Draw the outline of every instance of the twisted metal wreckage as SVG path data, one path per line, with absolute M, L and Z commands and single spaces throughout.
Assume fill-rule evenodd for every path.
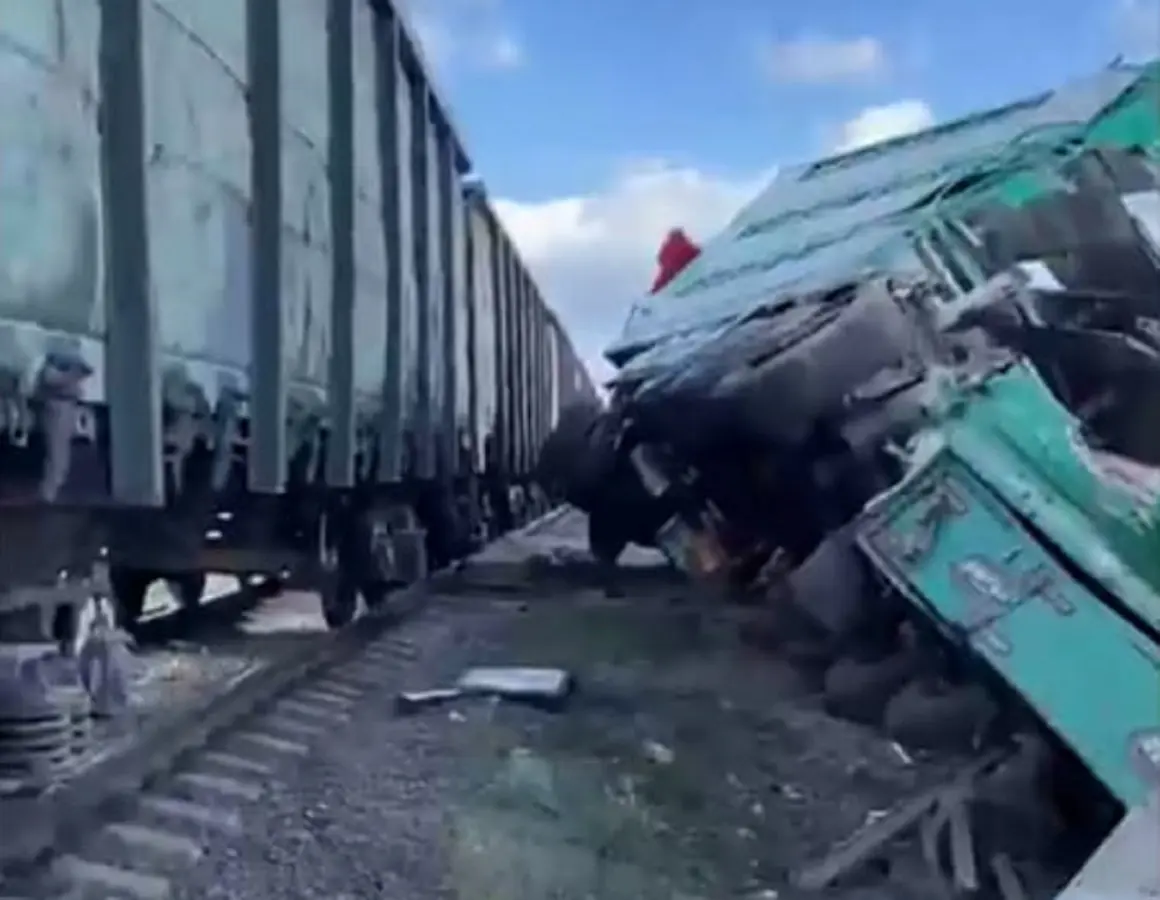
M 699 253 L 683 253 L 682 270 L 632 309 L 622 337 L 606 354 L 618 366 L 607 411 L 572 409 L 544 447 L 542 474 L 590 514 L 590 544 L 610 564 L 628 542 L 653 543 L 689 575 L 738 587 L 761 585 L 785 651 L 826 663 L 826 697 L 831 711 L 877 726 L 905 745 L 920 746 L 959 733 L 980 755 L 964 779 L 916 800 L 800 877 L 802 886 L 822 887 L 900 830 L 920 826 L 931 858 L 940 829 L 949 830 L 955 885 L 964 890 L 988 881 L 1004 897 L 1023 896 L 1017 872 L 1002 851 L 977 868 L 964 818 L 971 798 L 1022 771 L 1022 784 L 1035 786 L 1038 810 L 1088 835 L 1084 856 L 1104 842 L 1061 897 L 1155 897 L 1160 820 L 1148 807 L 1160 790 L 1160 419 L 1160 123 L 1160 63 L 1113 66 L 1073 85 L 926 131 L 785 172 Z

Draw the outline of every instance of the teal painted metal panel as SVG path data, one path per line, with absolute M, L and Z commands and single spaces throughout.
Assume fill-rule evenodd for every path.
M 943 424 L 943 433 L 950 446 L 999 496 L 1046 532 L 1074 563 L 1153 628 L 1160 629 L 1160 506 L 1138 496 L 1126 486 L 1103 475 L 1089 448 L 1076 436 L 1078 425 L 1032 370 L 1021 366 L 988 381 L 985 387 Z
M 1153 773 L 1138 764 L 1142 743 L 1160 731 L 1160 656 L 1152 643 L 1070 576 L 988 489 L 945 449 L 901 486 L 875 504 L 861 525 L 861 544 L 883 571 L 952 633 L 960 635 L 1010 685 L 1079 756 L 1115 795 L 1129 805 L 1141 802 L 1155 786 Z

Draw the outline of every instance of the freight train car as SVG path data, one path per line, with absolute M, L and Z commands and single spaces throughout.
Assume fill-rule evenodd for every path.
M 387 0 L 260 0 L 222 4 L 181 0 L 79 0 L 65 4 L 8 4 L 0 13 L 0 215 L 0 361 L 3 409 L 0 455 L 0 641 L 66 637 L 77 608 L 110 587 L 128 624 L 139 616 L 149 584 L 164 579 L 194 616 L 208 571 L 304 578 L 322 587 L 327 621 L 337 626 L 353 618 L 358 598 L 380 602 L 392 585 L 467 552 L 476 534 L 513 524 L 519 510 L 479 503 L 481 480 L 489 480 L 497 497 L 526 484 L 529 459 L 559 406 L 557 361 L 575 359 L 569 343 L 479 190 L 465 185 L 471 161 L 406 24 Z M 569 370 L 568 390 L 590 390 L 584 372 Z
M 483 185 L 475 182 L 467 184 L 466 246 L 470 295 L 473 299 L 468 347 L 474 379 L 468 388 L 471 398 L 464 457 L 476 488 L 477 507 L 485 521 L 485 534 L 493 535 L 510 527 L 520 518 L 542 510 L 546 499 L 532 477 L 539 447 L 555 425 L 561 411 L 577 395 L 596 397 L 596 389 L 555 313 L 545 303 L 489 203 Z

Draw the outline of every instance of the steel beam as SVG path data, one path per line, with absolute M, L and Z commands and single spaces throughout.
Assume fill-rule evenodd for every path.
M 282 139 L 280 116 L 281 71 L 280 48 L 280 0 L 247 0 L 246 15 L 248 106 L 251 150 L 250 155 L 251 208 L 250 212 L 251 268 L 250 301 L 252 356 L 248 465 L 250 489 L 273 494 L 283 490 L 286 470 L 286 389 L 283 359 L 282 246 Z
M 354 485 L 354 438 L 355 420 L 354 397 L 354 311 L 356 296 L 355 286 L 354 213 L 355 189 L 354 183 L 353 0 L 328 0 L 327 33 L 327 75 L 329 106 L 328 170 L 331 232 L 331 343 L 329 365 L 329 429 L 326 460 L 326 481 L 329 486 L 347 488 Z
M 399 81 L 401 74 L 398 51 L 399 33 L 398 20 L 393 16 L 379 14 L 376 19 L 375 30 L 376 55 L 377 123 L 381 192 L 381 208 L 385 246 L 387 323 L 386 328 L 383 404 L 379 438 L 380 442 L 379 481 L 395 484 L 403 479 L 404 453 L 404 380 L 403 337 L 405 300 L 402 262 L 404 255 L 401 173 L 404 157 L 400 146 Z
M 418 367 L 415 388 L 415 411 L 413 421 L 415 456 L 415 474 L 421 478 L 432 478 L 435 473 L 432 434 L 432 312 L 433 300 L 431 262 L 432 251 L 429 134 L 432 125 L 428 105 L 429 96 L 424 85 L 411 82 L 410 131 L 410 153 L 412 204 L 412 232 L 417 321 L 417 348 Z
M 438 134 L 439 230 L 440 253 L 442 264 L 443 337 L 442 343 L 443 403 L 441 420 L 438 424 L 439 442 L 438 450 L 441 460 L 440 470 L 449 477 L 457 471 L 458 425 L 459 311 L 461 303 L 461 264 L 458 258 L 460 251 L 456 237 L 456 217 L 459 213 L 459 188 L 452 134 L 446 125 Z
M 104 304 L 107 312 L 106 391 L 109 409 L 112 497 L 115 502 L 132 506 L 157 506 L 164 503 L 159 357 L 159 326 L 156 305 L 151 288 L 144 151 L 145 135 L 143 100 L 141 0 L 100 0 L 101 30 L 99 61 L 101 96 L 101 160 L 106 219 Z

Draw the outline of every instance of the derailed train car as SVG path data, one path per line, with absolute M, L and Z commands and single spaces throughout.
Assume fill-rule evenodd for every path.
M 911 747 L 997 748 L 1004 763 L 980 775 L 963 810 L 995 853 L 1033 835 L 1040 851 L 1067 843 L 1072 869 L 1128 808 L 1114 841 L 1155 846 L 1157 821 L 1147 806 L 1160 795 L 1160 446 L 1155 425 L 1160 388 L 1160 65 L 1115 65 L 1085 80 L 924 132 L 785 172 L 663 290 L 638 304 L 610 358 L 620 366 L 609 411 L 589 433 L 607 436 L 588 464 L 633 483 L 589 497 L 591 508 L 608 522 L 650 521 L 648 539 L 691 575 L 727 583 L 768 608 L 768 637 L 788 656 L 819 673 L 830 711 L 875 727 Z M 1155 856 L 1124 850 L 1112 872 L 1097 858 L 1076 884 L 1128 897 L 1154 890 Z M 1009 897 L 984 865 L 972 877 Z
M 566 390 L 557 370 L 571 345 L 482 197 L 467 182 L 470 162 L 406 24 L 386 0 L 263 0 L 226 4 L 171 0 L 81 0 L 66 4 L 8 4 L 0 13 L 3 92 L 0 131 L 0 327 L 4 389 L 1 482 L 0 641 L 65 637 L 81 604 L 111 587 L 129 626 L 140 615 L 149 584 L 163 579 L 195 615 L 207 571 L 304 579 L 322 587 L 327 620 L 337 626 L 354 616 L 358 596 L 379 603 L 393 585 L 467 552 L 488 528 L 508 527 L 533 504 L 511 510 L 511 498 L 527 491 L 531 458 Z

